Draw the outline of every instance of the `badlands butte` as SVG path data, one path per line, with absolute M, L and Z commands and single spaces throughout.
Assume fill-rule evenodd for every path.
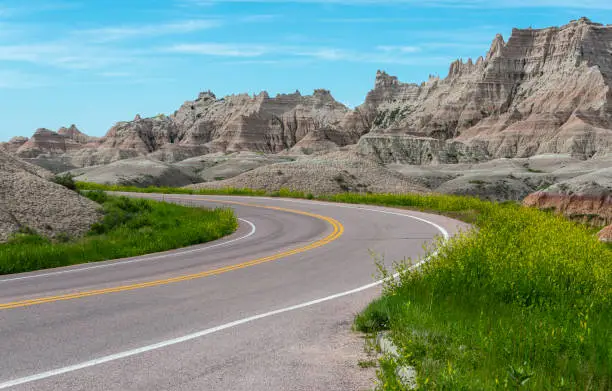
M 514 29 L 507 42 L 500 34 L 495 37 L 488 52 L 482 58 L 453 61 L 445 78 L 432 77 L 420 84 L 406 84 L 380 70 L 363 104 L 352 110 L 335 100 L 330 92 L 321 88 L 310 95 L 295 93 L 272 96 L 265 92 L 252 96 L 245 94 L 217 98 L 212 92 L 201 92 L 196 100 L 186 102 L 172 114 L 119 122 L 100 138 L 88 137 L 73 126 L 55 131 L 38 129 L 31 138 L 16 137 L 1 146 L 6 152 L 56 173 L 71 172 L 78 180 L 112 184 L 186 186 L 198 188 L 245 187 L 274 191 L 283 187 L 315 193 L 347 191 L 374 192 L 435 192 L 472 195 L 495 200 L 515 200 L 546 208 L 554 208 L 604 224 L 612 224 L 612 25 L 603 25 L 581 18 L 561 27 L 538 29 Z

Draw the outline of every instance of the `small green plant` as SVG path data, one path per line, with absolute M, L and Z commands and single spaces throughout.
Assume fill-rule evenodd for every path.
M 527 168 L 527 171 L 531 173 L 545 173 L 545 171 L 537 169 Z
M 64 174 L 62 175 L 57 175 L 51 180 L 55 183 L 63 186 L 71 190 L 76 190 L 77 186 L 74 180 L 74 177 L 70 174 Z
M 64 232 L 62 232 L 54 236 L 54 241 L 60 243 L 67 243 L 71 241 L 71 237 L 66 233 Z
M 365 360 L 362 359 L 358 361 L 358 365 L 359 367 L 364 369 L 367 368 L 372 368 L 377 366 L 377 360 L 373 359 L 369 359 Z

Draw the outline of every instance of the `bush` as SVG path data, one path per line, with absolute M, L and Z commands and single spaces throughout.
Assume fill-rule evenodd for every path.
M 65 174 L 63 175 L 57 175 L 51 180 L 55 183 L 63 186 L 69 189 L 74 191 L 77 190 L 77 186 L 73 176 L 70 174 Z
M 108 200 L 109 196 L 104 191 L 100 190 L 94 190 L 90 191 L 82 192 L 82 194 L 91 200 L 100 204 L 104 204 Z

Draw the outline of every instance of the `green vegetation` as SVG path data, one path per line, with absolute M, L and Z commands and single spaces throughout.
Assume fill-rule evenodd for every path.
M 57 237 L 52 241 L 42 237 L 31 231 L 24 231 L 16 234 L 8 243 L 0 245 L 0 274 L 16 273 L 89 262 L 128 257 L 168 250 L 211 241 L 232 233 L 237 227 L 237 221 L 232 211 L 228 209 L 208 210 L 146 200 L 123 197 L 111 197 L 102 192 L 95 191 L 84 194 L 102 205 L 104 212 L 104 219 L 94 225 L 87 236 L 73 241 L 63 236 Z
M 196 190 L 172 187 L 158 187 L 152 186 L 144 188 L 135 186 L 113 185 L 105 185 L 93 183 L 77 182 L 77 188 L 80 190 L 96 190 L 107 191 L 128 192 L 151 193 L 176 194 L 198 194 L 221 195 L 234 195 L 257 196 L 263 196 L 268 194 L 267 192 L 248 189 L 235 189 L 231 188 L 225 189 Z
M 57 175 L 51 180 L 55 183 L 63 186 L 71 190 L 76 190 L 77 186 L 71 174 L 65 174 L 63 175 Z
M 400 194 L 376 194 L 342 193 L 331 195 L 320 195 L 316 196 L 311 193 L 298 192 L 285 189 L 273 192 L 262 190 L 228 188 L 216 189 L 191 189 L 171 187 L 154 187 L 140 188 L 135 186 L 105 185 L 93 183 L 77 182 L 78 190 L 94 190 L 124 192 L 155 193 L 164 194 L 222 195 L 255 196 L 314 199 L 325 201 L 358 204 L 369 204 L 411 209 L 434 213 L 439 213 L 471 223 L 475 222 L 480 209 L 489 204 L 476 198 L 439 195 Z
M 373 359 L 370 359 L 366 360 L 359 360 L 358 362 L 358 366 L 362 368 L 369 368 L 376 367 L 378 363 L 378 361 Z
M 545 171 L 537 169 L 527 168 L 528 172 L 533 173 L 545 173 Z
M 437 195 L 352 194 L 348 193 L 325 196 L 314 196 L 285 190 L 274 193 L 233 189 L 194 191 L 170 188 L 170 192 L 198 194 L 274 195 L 359 204 L 373 204 L 442 213 L 474 224 L 479 230 L 453 238 L 419 271 L 410 271 L 407 262 L 396 265 L 401 278 L 386 284 L 383 295 L 355 319 L 356 329 L 369 333 L 387 329 L 403 355 L 398 361 L 385 357 L 380 360 L 379 376 L 381 390 L 401 390 L 395 371 L 398 364 L 412 365 L 417 369 L 419 389 L 468 390 L 517 389 L 534 390 L 612 390 L 612 247 L 599 243 L 594 236 L 594 229 L 545 212 L 521 207 L 513 203 L 494 204 L 474 198 Z M 167 189 L 151 189 L 147 192 L 163 192 Z M 126 188 L 107 188 L 126 192 Z
M 512 205 L 500 205 L 483 203 L 476 224 L 480 230 L 453 239 L 428 263 L 420 271 L 409 271 L 406 264 L 398 265 L 400 279 L 387 284 L 383 297 L 374 302 L 356 318 L 355 327 L 365 332 L 388 330 L 404 356 L 399 363 L 415 366 L 419 374 L 420 389 L 479 390 L 508 389 L 553 390 L 568 389 L 607 390 L 612 388 L 612 252 L 596 240 L 588 228 L 547 213 Z M 381 367 L 382 390 L 402 389 L 392 380 L 397 363 L 384 358 Z

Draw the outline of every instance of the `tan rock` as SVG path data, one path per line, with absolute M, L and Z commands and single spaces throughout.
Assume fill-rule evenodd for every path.
M 88 143 L 95 142 L 95 138 L 89 137 L 82 133 L 73 125 L 69 128 L 62 128 L 57 132 L 42 128 L 37 130 L 31 138 L 22 143 L 14 153 L 23 158 L 35 158 L 41 155 L 48 155 L 53 156 L 77 151 L 83 148 Z
M 42 169 L 26 163 L 0 150 L 0 242 L 5 241 L 10 238 L 12 234 L 20 229 L 27 228 L 32 229 L 40 234 L 53 237 L 59 234 L 65 234 L 69 236 L 79 236 L 87 232 L 93 223 L 101 217 L 99 205 L 62 186 L 52 183 L 48 179 L 52 174 Z
M 605 243 L 612 243 L 612 225 L 606 227 L 598 233 L 598 236 L 599 240 Z
M 584 222 L 599 226 L 612 223 L 612 195 L 606 196 L 598 196 L 558 194 L 540 191 L 526 197 L 523 203 L 525 206 L 534 207 L 545 210 L 551 210 L 561 214 L 573 220 Z
M 17 136 L 12 138 L 7 142 L 0 143 L 0 149 L 12 154 L 16 153 L 17 150 L 24 144 L 28 141 L 28 137 Z
M 73 124 L 68 128 L 63 127 L 58 130 L 58 134 L 69 138 L 81 144 L 95 143 L 99 139 L 96 137 L 92 137 L 87 135 L 83 133 Z
M 434 149 L 430 162 L 454 163 L 464 161 L 477 161 L 483 158 L 526 157 L 546 153 L 569 153 L 584 160 L 612 150 L 612 95 L 610 87 L 612 72 L 612 26 L 604 26 L 582 19 L 558 28 L 514 30 L 507 43 L 498 34 L 485 58 L 477 61 L 457 61 L 450 65 L 448 77 L 441 80 L 433 78 L 422 84 L 404 84 L 383 72 L 378 72 L 374 90 L 367 95 L 366 102 L 351 116 L 347 117 L 346 126 L 363 127 L 360 131 L 369 131 L 368 135 L 360 140 L 360 150 L 366 153 L 373 153 L 388 141 L 377 141 L 390 135 L 402 135 L 404 145 L 415 145 L 421 142 L 404 140 L 409 138 L 441 140 Z M 423 150 L 419 146 L 382 151 L 387 162 L 422 162 Z M 455 153 L 457 149 L 467 152 L 461 156 Z M 461 148 L 457 147 L 458 142 L 467 146 Z

